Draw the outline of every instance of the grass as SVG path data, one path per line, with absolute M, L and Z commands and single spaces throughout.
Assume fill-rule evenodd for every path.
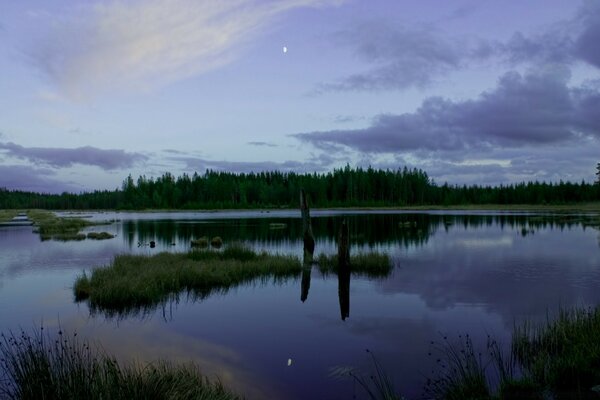
M 28 217 L 33 221 L 42 240 L 56 239 L 59 240 L 81 240 L 81 237 L 77 235 L 81 229 L 92 224 L 88 221 L 76 218 L 59 218 L 52 212 L 41 210 L 31 210 L 27 212 Z M 85 239 L 85 235 L 83 235 L 83 239 Z
M 18 215 L 18 210 L 0 210 L 0 223 L 8 222 L 12 220 L 14 217 Z
M 329 376 L 333 378 L 350 378 L 361 387 L 370 400 L 404 400 L 404 397 L 398 394 L 392 381 L 382 367 L 372 352 L 367 349 L 366 352 L 370 354 L 373 367 L 373 372 L 366 375 L 362 373 L 357 369 L 353 367 L 340 366 L 331 368 Z
M 428 398 L 439 399 L 497 399 L 501 400 L 524 399 L 540 400 L 550 398 L 559 400 L 594 399 L 600 397 L 597 391 L 600 380 L 600 309 L 586 309 L 577 308 L 570 310 L 560 310 L 558 317 L 553 320 L 548 319 L 544 324 L 534 324 L 527 322 L 516 327 L 513 332 L 509 354 L 505 356 L 496 342 L 489 339 L 486 353 L 476 353 L 471 340 L 467 337 L 462 344 L 454 345 L 445 340 L 441 345 L 434 345 L 438 364 L 438 370 L 434 378 L 428 379 L 425 389 Z M 489 379 L 493 369 L 499 380 L 495 386 Z
M 204 298 L 215 291 L 222 291 L 249 281 L 260 278 L 264 279 L 271 278 L 277 279 L 298 276 L 301 272 L 301 262 L 295 257 L 262 253 L 258 254 L 238 245 L 230 245 L 222 251 L 210 250 L 193 250 L 187 253 L 161 253 L 152 256 L 134 255 L 117 255 L 110 266 L 94 269 L 89 276 L 85 273 L 77 278 L 73 289 L 76 301 L 88 300 L 91 310 L 98 310 L 111 314 L 119 314 L 150 309 L 162 303 L 175 299 L 183 292 L 194 298 Z
M 111 239 L 115 237 L 116 236 L 107 232 L 90 232 L 86 234 L 88 239 L 98 240 L 102 240 Z
M 215 236 L 217 237 L 213 237 L 210 242 L 211 246 L 218 249 L 219 248 L 223 245 L 223 241 L 221 237 L 219 236 Z
M 386 277 L 391 273 L 393 266 L 391 259 L 387 254 L 382 254 L 374 252 L 350 255 L 350 270 L 353 274 L 364 275 L 370 277 Z M 331 255 L 320 254 L 317 259 L 319 269 L 323 274 L 334 273 L 338 273 L 338 258 L 337 254 Z
M 91 239 L 108 239 L 108 235 L 113 236 L 105 232 L 99 234 L 102 236 L 97 236 L 94 232 L 91 236 L 80 233 L 80 230 L 86 227 L 96 225 L 104 225 L 108 222 L 92 222 L 79 218 L 74 218 L 70 217 L 66 218 L 57 217 L 54 213 L 43 210 L 29 210 L 27 213 L 29 219 L 33 221 L 35 225 L 42 241 L 48 240 L 69 241 L 77 241 L 84 240 L 87 236 Z
M 194 364 L 176 365 L 164 361 L 145 365 L 135 364 L 122 366 L 114 358 L 109 356 L 97 347 L 90 346 L 88 342 L 79 340 L 75 334 L 69 335 L 59 330 L 56 335 L 45 334 L 42 328 L 31 335 L 23 331 L 18 335 L 0 335 L 0 375 L 0 397 L 8 399 L 144 399 L 211 399 L 220 400 L 239 399 L 239 397 L 224 389 L 221 384 L 208 381 Z
M 534 381 L 556 393 L 560 398 L 566 398 L 568 393 L 577 396 L 568 398 L 597 398 L 597 394 L 590 391 L 592 387 L 600 384 L 600 309 L 594 309 L 560 310 L 557 320 L 548 320 L 542 325 L 524 324 L 516 329 L 513 336 L 512 350 L 518 361 Z
M 194 247 L 204 248 L 208 247 L 209 243 L 209 239 L 205 236 L 197 239 L 191 240 L 191 246 Z

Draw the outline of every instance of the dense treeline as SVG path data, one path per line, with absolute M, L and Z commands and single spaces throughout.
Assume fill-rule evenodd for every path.
M 313 207 L 392 206 L 485 204 L 562 204 L 600 200 L 600 184 L 562 182 L 558 183 L 533 182 L 495 186 L 464 186 L 436 185 L 423 170 L 403 168 L 395 171 L 355 168 L 346 167 L 326 174 L 268 172 L 240 174 L 207 170 L 203 176 L 195 173 L 191 176 L 187 174 L 177 177 L 167 173 L 156 179 L 141 176 L 136 180 L 129 176 L 125 179 L 120 189 L 80 193 L 46 194 L 0 189 L 0 208 L 89 209 L 206 209 L 229 208 L 297 207 L 300 188 L 307 192 Z

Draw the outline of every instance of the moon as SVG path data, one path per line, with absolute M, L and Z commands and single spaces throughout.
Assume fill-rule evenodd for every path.
M 283 46 L 283 53 L 287 53 L 288 49 L 287 46 Z

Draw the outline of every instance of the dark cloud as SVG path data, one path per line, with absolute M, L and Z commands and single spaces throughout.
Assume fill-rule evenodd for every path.
M 0 188 L 4 188 L 12 190 L 19 190 L 46 193 L 78 192 L 83 189 L 72 184 L 59 181 L 55 179 L 53 170 L 41 168 L 33 168 L 28 166 L 14 165 L 0 165 Z
M 69 167 L 75 164 L 96 166 L 105 170 L 112 170 L 131 167 L 138 162 L 145 161 L 147 157 L 139 153 L 131 153 L 123 150 L 109 149 L 99 149 L 94 147 L 88 146 L 76 148 L 54 148 L 32 147 L 24 147 L 11 142 L 0 143 L 0 150 L 3 150 L 9 156 L 30 161 L 36 163 L 46 164 L 55 167 Z
M 478 99 L 459 102 L 455 102 L 438 97 L 427 98 L 416 112 L 397 115 L 386 114 L 375 117 L 369 127 L 362 129 L 325 131 L 296 134 L 292 136 L 321 148 L 330 146 L 341 145 L 363 152 L 388 153 L 424 150 L 430 152 L 492 149 L 498 147 L 513 148 L 525 145 L 540 145 L 572 141 L 584 134 L 600 136 L 600 124 L 596 107 L 600 102 L 600 92 L 591 88 L 570 89 L 567 85 L 569 76 L 567 70 L 554 69 L 523 75 L 513 72 L 505 74 L 500 80 L 495 90 L 483 93 Z
M 248 145 L 256 146 L 271 147 L 278 147 L 278 146 L 272 143 L 261 141 L 250 141 L 252 142 L 247 142 Z
M 600 69 L 600 2 L 588 0 L 575 16 L 568 20 L 561 21 L 536 33 L 526 35 L 516 31 L 508 41 L 485 40 L 463 37 L 450 37 L 427 26 L 417 28 L 394 25 L 380 21 L 362 24 L 336 34 L 335 39 L 336 45 L 351 47 L 359 59 L 364 61 L 368 66 L 365 71 L 352 74 L 334 82 L 322 83 L 317 86 L 316 93 L 355 90 L 359 91 L 400 90 L 412 87 L 422 88 L 428 85 L 437 78 L 446 74 L 478 63 L 492 61 L 513 66 L 522 64 L 529 65 L 560 64 L 569 65 L 577 61 L 583 61 Z M 471 12 L 472 8 L 468 5 L 463 12 Z M 458 10 L 459 18 L 463 11 Z
M 354 74 L 332 83 L 323 83 L 317 88 L 317 92 L 331 91 L 396 89 L 403 89 L 413 86 L 422 87 L 427 85 L 431 82 L 432 78 L 444 72 L 458 68 L 466 54 L 464 48 L 458 43 L 450 41 L 428 28 L 411 29 L 394 27 L 388 24 L 379 22 L 364 24 L 352 29 L 338 33 L 336 41 L 341 45 L 353 47 L 358 58 L 375 66 L 365 72 Z

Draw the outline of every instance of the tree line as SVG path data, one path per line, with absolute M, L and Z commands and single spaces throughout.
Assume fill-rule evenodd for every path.
M 118 189 L 78 193 L 47 194 L 14 190 L 0 189 L 0 208 L 35 208 L 65 210 L 72 209 L 221 209 L 243 208 L 298 207 L 300 189 L 304 189 L 308 196 L 312 207 L 366 207 L 432 205 L 501 204 L 562 204 L 595 201 L 600 200 L 600 185 L 583 182 L 575 183 L 561 181 L 557 183 L 531 182 L 493 186 L 436 184 L 422 169 L 406 169 L 390 170 L 354 168 L 348 166 L 326 173 L 300 173 L 275 171 L 255 173 L 236 173 L 208 170 L 203 174 L 183 175 L 176 177 L 168 172 L 155 179 L 141 176 L 135 180 L 130 174 Z

